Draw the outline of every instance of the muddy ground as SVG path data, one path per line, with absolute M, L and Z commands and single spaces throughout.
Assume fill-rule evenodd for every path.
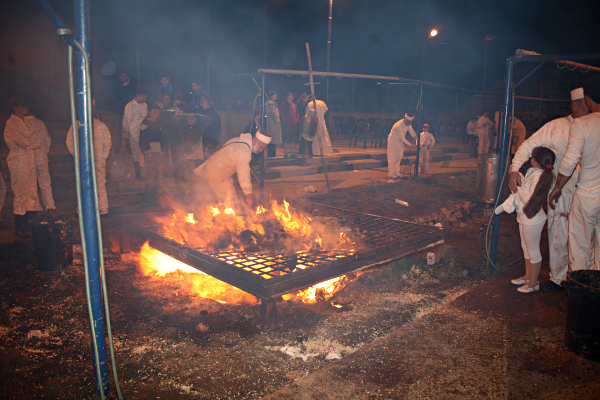
M 460 221 L 446 226 L 446 256 L 443 263 L 427 266 L 424 252 L 366 271 L 328 301 L 313 305 L 290 301 L 278 301 L 278 325 L 267 331 L 260 331 L 259 305 L 228 305 L 200 298 L 186 292 L 183 277 L 166 281 L 143 276 L 134 261 L 122 262 L 119 254 L 105 250 L 106 273 L 116 360 L 123 397 L 131 399 L 257 399 L 275 391 L 317 370 L 449 302 L 490 277 L 477 248 L 480 223 L 487 221 L 482 204 L 476 204 Z M 76 246 L 74 264 L 56 272 L 42 272 L 35 269 L 30 240 L 0 245 L 2 297 L 0 311 L 0 398 L 13 399 L 37 398 L 68 399 L 93 398 L 95 390 L 81 250 Z M 467 172 L 454 175 L 435 175 L 421 183 L 408 180 L 334 191 L 335 205 L 341 208 L 408 220 L 439 213 L 474 197 L 475 173 Z M 516 221 L 510 217 L 504 219 L 499 258 L 505 264 L 521 257 Z M 120 222 L 114 219 L 106 225 L 105 240 L 115 236 Z M 409 208 L 395 203 L 394 199 L 408 201 Z M 314 196 L 311 200 L 326 203 L 324 196 Z

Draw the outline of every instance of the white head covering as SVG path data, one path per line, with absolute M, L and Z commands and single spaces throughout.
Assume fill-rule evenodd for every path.
M 582 87 L 578 88 L 577 88 L 571 91 L 571 100 L 573 101 L 581 99 L 585 98 L 584 97 L 584 91 Z
M 271 141 L 272 137 L 264 135 L 264 134 L 260 132 L 256 132 L 256 138 L 262 142 L 266 144 L 269 144 Z
M 408 121 L 412 121 L 414 118 L 414 116 L 410 116 L 407 114 L 406 113 L 404 119 L 406 119 Z

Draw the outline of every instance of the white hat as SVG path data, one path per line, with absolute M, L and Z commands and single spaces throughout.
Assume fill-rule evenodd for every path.
M 584 91 L 582 87 L 580 87 L 571 91 L 571 100 L 573 101 L 577 100 L 585 98 L 584 97 Z
M 260 132 L 256 132 L 256 138 L 262 142 L 266 144 L 269 144 L 271 141 L 272 137 L 266 135 Z
M 405 118 L 403 118 L 409 121 L 412 121 L 414 118 L 414 116 L 410 116 L 407 114 L 405 114 Z

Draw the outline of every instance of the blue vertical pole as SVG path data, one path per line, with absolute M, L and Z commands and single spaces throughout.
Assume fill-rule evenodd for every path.
M 96 337 L 98 354 L 93 351 L 95 365 L 100 365 L 101 377 L 101 382 L 96 381 L 97 393 L 100 397 L 100 385 L 102 385 L 106 398 L 108 396 L 108 382 L 105 332 L 102 297 L 102 286 L 100 274 L 99 233 L 97 228 L 96 209 L 93 182 L 93 173 L 91 161 L 90 134 L 88 127 L 88 116 L 86 111 L 89 106 L 87 96 L 87 84 L 85 70 L 85 60 L 83 55 L 78 52 L 76 58 L 77 94 L 79 130 L 78 129 L 80 162 L 82 210 L 84 230 L 85 230 L 91 304 Z M 89 56 L 90 52 L 89 19 L 89 0 L 75 0 L 76 36 L 78 41 Z
M 508 143 L 508 126 L 510 98 L 513 75 L 514 59 L 514 55 L 507 60 L 507 70 L 504 102 L 503 106 L 502 131 L 500 142 L 500 152 L 498 176 L 497 197 L 495 207 L 498 206 L 499 199 L 501 199 L 502 187 L 502 178 L 504 174 L 506 163 L 506 155 Z M 497 252 L 500 223 L 500 216 L 495 214 L 492 234 L 492 238 L 490 259 L 493 264 L 496 265 Z
M 266 98 L 265 83 L 265 74 L 261 72 L 261 83 L 262 87 L 261 104 L 261 131 L 266 131 L 266 123 L 265 102 Z M 265 152 L 264 149 L 261 153 L 260 191 L 262 196 L 264 189 L 265 164 Z

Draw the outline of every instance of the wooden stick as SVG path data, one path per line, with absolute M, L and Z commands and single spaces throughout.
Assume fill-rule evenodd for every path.
M 317 132 L 316 134 L 319 145 L 321 158 L 327 185 L 330 205 L 333 205 L 333 202 L 331 193 L 331 189 L 326 168 L 326 164 L 324 158 L 321 137 L 319 133 L 318 122 L 318 116 L 316 100 L 314 89 L 313 75 L 311 58 L 309 44 L 308 42 L 305 43 L 307 52 L 309 68 L 309 75 L 311 91 L 311 94 L 313 98 L 313 107 L 315 111 L 315 116 L 317 119 Z

